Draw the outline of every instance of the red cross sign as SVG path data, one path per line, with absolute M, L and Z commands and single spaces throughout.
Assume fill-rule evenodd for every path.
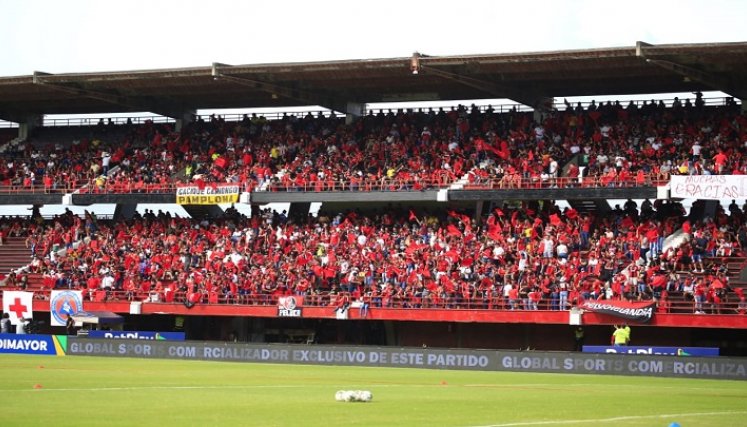
M 20 298 L 15 298 L 14 304 L 9 306 L 10 311 L 13 311 L 16 315 L 16 317 L 20 319 L 24 317 L 23 315 L 27 310 L 27 306 L 23 304 L 22 303 Z

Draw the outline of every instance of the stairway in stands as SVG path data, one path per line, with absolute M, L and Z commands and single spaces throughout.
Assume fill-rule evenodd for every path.
M 721 258 L 717 257 L 711 258 L 706 258 L 703 262 L 707 265 L 711 264 L 718 265 L 724 265 L 726 268 L 726 274 L 729 279 L 729 282 L 732 287 L 740 287 L 747 290 L 747 269 L 745 268 L 747 265 L 747 257 L 743 256 L 730 256 L 732 257 Z
M 30 261 L 30 253 L 29 249 L 25 247 L 25 238 L 7 238 L 2 246 L 0 244 L 0 273 L 6 275 L 11 271 L 27 265 Z
M 25 245 L 25 239 L 14 237 L 12 238 L 6 238 L 4 244 L 0 246 L 0 273 L 3 277 L 7 276 L 10 272 L 28 265 L 31 261 L 29 249 Z M 33 273 L 28 275 L 29 289 L 37 288 L 41 286 L 43 280 L 40 274 Z
M 26 140 L 26 138 L 18 137 L 8 137 L 8 129 L 2 129 L 0 132 L 0 153 L 4 153 L 10 149 L 15 147 Z M 16 133 L 16 130 L 12 128 L 12 132 Z
M 219 206 L 215 205 L 181 205 L 190 216 L 192 218 L 198 220 L 205 218 L 218 218 L 222 216 L 224 212 Z
M 586 215 L 592 214 L 596 216 L 602 216 L 610 212 L 611 209 L 607 200 L 602 200 L 598 199 L 592 200 L 571 200 L 567 200 L 567 201 L 571 207 L 579 213 L 579 214 Z
M 740 255 L 727 257 L 708 257 L 704 258 L 704 264 L 708 271 L 713 271 L 721 266 L 725 267 L 726 275 L 732 288 L 741 288 L 747 291 L 747 257 Z M 694 309 L 692 298 L 688 298 L 681 292 L 677 291 L 673 291 L 669 293 L 669 301 L 671 305 L 670 313 L 675 313 L 692 314 Z M 737 301 L 734 294 L 730 294 L 724 302 L 731 304 L 728 308 L 724 308 L 721 314 L 733 314 L 737 313 L 736 308 Z M 678 271 L 677 274 L 684 275 L 692 274 L 693 277 L 704 277 L 704 273 L 700 272 Z M 710 304 L 704 303 L 703 308 L 706 313 L 712 313 L 712 308 Z

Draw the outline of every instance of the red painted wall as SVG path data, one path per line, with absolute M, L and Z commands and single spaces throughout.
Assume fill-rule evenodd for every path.
M 542 324 L 569 325 L 569 311 L 510 311 L 488 310 L 426 309 L 405 309 L 371 308 L 367 320 L 381 320 L 423 322 L 515 324 Z M 173 314 L 189 316 L 240 316 L 273 318 L 277 317 L 277 306 L 254 306 L 223 304 L 217 305 L 199 304 L 190 309 L 181 304 L 151 303 L 142 303 L 142 314 Z M 655 313 L 651 323 L 642 326 L 652 326 L 682 328 L 714 328 L 747 329 L 747 315 L 715 315 L 669 314 Z M 87 311 L 110 311 L 121 314 L 130 312 L 130 302 L 111 302 L 105 303 L 85 302 L 84 306 Z M 611 316 L 587 312 L 583 316 L 583 323 L 589 325 L 613 325 L 622 321 Z M 304 318 L 334 319 L 335 315 L 333 307 L 303 307 Z M 34 312 L 49 312 L 49 301 L 34 301 Z M 349 309 L 349 319 L 360 319 L 358 309 Z

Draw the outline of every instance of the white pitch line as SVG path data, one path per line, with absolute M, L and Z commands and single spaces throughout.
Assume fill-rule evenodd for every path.
M 655 419 L 672 418 L 672 419 L 688 417 L 697 417 L 719 415 L 726 415 L 747 414 L 747 411 L 724 411 L 720 412 L 711 412 L 689 413 L 672 414 L 650 415 L 626 416 L 607 418 L 589 419 L 536 421 L 495 424 L 469 427 L 508 427 L 531 426 L 554 425 L 589 423 L 599 423 L 651 419 Z
M 464 384 L 463 387 L 474 387 L 478 388 L 482 387 L 487 388 L 516 388 L 521 387 L 525 388 L 538 387 L 550 387 L 554 386 L 571 387 L 597 387 L 601 384 L 589 383 L 571 383 L 567 384 L 551 383 L 531 383 L 523 384 L 519 383 L 509 384 L 500 384 L 496 383 L 492 384 L 488 383 L 479 383 L 475 384 Z M 636 384 L 626 385 L 613 385 L 609 388 L 634 388 L 638 389 L 643 388 L 670 389 L 684 390 L 701 391 L 713 391 L 713 388 L 701 387 L 690 387 L 668 386 L 659 386 L 651 384 Z
M 24 391 L 28 392 L 41 391 L 126 391 L 149 390 L 185 390 L 218 389 L 238 389 L 307 388 L 311 387 L 328 388 L 393 388 L 402 387 L 425 388 L 438 388 L 452 385 L 436 384 L 376 384 L 356 385 L 352 384 L 338 385 L 307 385 L 231 385 L 209 386 L 200 385 L 190 386 L 148 386 L 114 387 L 76 388 L 58 388 L 4 389 L 0 389 L 0 392 L 9 392 Z M 453 385 L 454 387 L 481 388 L 519 388 L 546 387 L 559 386 L 559 384 L 551 383 L 535 383 L 531 384 L 473 384 Z M 596 384 L 563 384 L 564 387 L 587 386 L 592 386 Z M 689 390 L 713 390 L 706 388 L 685 388 Z M 682 387 L 660 387 L 663 388 L 675 388 L 682 389 Z M 505 426 L 520 425 L 525 425 L 523 424 L 508 424 Z M 527 425 L 538 425 L 536 424 L 526 424 Z
M 464 384 L 463 387 L 484 387 L 488 388 L 493 387 L 499 388 L 524 387 L 543 387 L 556 386 L 560 387 L 577 386 L 589 386 L 585 384 L 572 384 L 550 383 L 513 383 L 509 384 L 503 383 L 470 383 L 468 384 Z
M 212 386 L 143 386 L 121 387 L 105 387 L 83 388 L 46 388 L 42 386 L 41 388 L 19 389 L 0 389 L 0 392 L 19 392 L 68 391 L 130 391 L 153 390 L 185 390 L 230 389 L 267 389 L 278 388 L 282 389 L 303 388 L 311 388 L 309 387 L 340 389 L 351 388 L 371 388 L 410 387 L 443 387 L 443 385 L 437 384 L 381 384 L 353 385 L 349 384 L 343 385 L 328 385 L 324 384 L 314 385 L 234 385 Z
M 256 385 L 235 386 L 228 385 L 224 386 L 149 386 L 127 387 L 109 387 L 87 388 L 41 388 L 6 390 L 0 390 L 0 392 L 13 391 L 29 391 L 33 392 L 50 391 L 130 391 L 153 390 L 189 390 L 193 389 L 197 390 L 208 389 L 244 389 L 291 388 L 304 388 L 315 387 L 312 385 Z M 322 387 L 321 385 L 316 387 Z

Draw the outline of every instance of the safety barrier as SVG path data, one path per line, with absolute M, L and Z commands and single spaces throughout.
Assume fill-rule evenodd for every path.
M 467 298 L 457 292 L 447 295 L 374 295 L 362 301 L 348 297 L 347 303 L 352 307 L 358 307 L 364 302 L 372 308 L 423 309 L 496 310 L 501 311 L 560 311 L 559 300 L 544 298 L 538 302 L 536 310 L 528 301 L 516 300 L 514 304 L 501 295 L 479 292 Z M 698 311 L 703 315 L 730 315 L 747 313 L 747 305 L 738 301 L 733 297 L 729 297 L 719 303 L 703 302 L 700 309 L 696 310 L 695 301 L 681 293 L 676 293 L 676 296 L 658 301 L 657 313 L 668 313 L 694 314 Z M 164 292 L 163 290 L 147 292 L 139 289 L 130 291 L 97 289 L 87 292 L 86 301 L 105 303 L 110 302 L 141 302 L 165 304 L 181 304 L 187 300 L 187 293 L 183 291 Z M 256 306 L 278 306 L 278 298 L 283 295 L 271 293 L 245 293 L 241 291 L 237 294 L 204 291 L 199 293 L 194 302 L 198 304 Z M 310 307 L 334 307 L 340 303 L 339 294 L 323 291 L 315 293 L 293 293 L 303 297 L 303 305 Z M 51 289 L 25 289 L 34 292 L 35 300 L 50 300 Z M 21 290 L 16 288 L 9 287 L 4 290 Z
M 291 192 L 379 192 L 418 191 L 440 189 L 479 190 L 508 190 L 541 189 L 631 188 L 655 187 L 669 184 L 669 180 L 662 177 L 646 175 L 641 181 L 635 177 L 626 178 L 586 177 L 581 179 L 568 177 L 550 178 L 524 178 L 520 177 L 488 178 L 477 178 L 471 182 L 462 183 L 460 179 L 403 179 L 397 178 L 329 180 L 322 180 L 299 184 L 293 183 L 272 182 L 266 186 L 259 186 L 253 182 L 244 184 L 244 191 Z M 79 181 L 76 187 L 46 187 L 38 184 L 30 186 L 14 185 L 0 185 L 0 194 L 61 194 L 73 192 L 77 194 L 175 194 L 178 183 L 155 183 L 133 182 L 124 183 L 106 182 L 98 186 L 95 180 Z

